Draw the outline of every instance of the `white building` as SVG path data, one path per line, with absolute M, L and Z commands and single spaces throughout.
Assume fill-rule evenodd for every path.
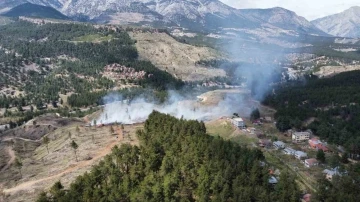
M 295 155 L 296 150 L 293 149 L 288 147 L 289 148 L 285 148 L 284 151 L 284 153 L 288 155 Z
M 243 119 L 241 118 L 233 118 L 232 120 L 231 118 L 231 123 L 235 126 L 239 128 L 245 128 L 245 123 Z
M 310 134 L 311 136 L 310 132 L 295 132 L 293 133 L 292 134 L 292 141 L 297 143 L 306 141 L 310 139 Z
M 315 166 L 319 165 L 318 164 L 318 161 L 314 158 L 310 158 L 312 159 L 306 159 L 304 162 L 305 166 L 309 168 Z
M 285 143 L 281 141 L 277 141 L 273 143 L 273 146 L 277 149 L 284 149 L 285 147 Z
M 295 153 L 295 157 L 298 159 L 302 159 L 307 157 L 307 154 L 304 152 L 300 151 L 296 151 Z

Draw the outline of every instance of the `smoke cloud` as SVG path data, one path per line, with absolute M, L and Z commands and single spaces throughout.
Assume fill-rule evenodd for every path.
M 131 101 L 123 99 L 121 94 L 111 94 L 105 97 L 104 100 L 120 100 L 118 101 L 105 104 L 103 112 L 97 120 L 97 123 L 107 124 L 115 122 L 125 124 L 130 124 L 139 123 L 145 121 L 150 113 L 154 110 L 174 116 L 178 118 L 183 118 L 183 119 L 204 121 L 218 118 L 222 116 L 229 116 L 235 113 L 240 113 L 248 115 L 252 110 L 247 100 L 244 92 L 226 94 L 221 98 L 220 102 L 215 105 L 204 105 L 201 100 L 193 99 L 192 100 L 184 97 L 173 91 L 169 91 L 169 101 L 163 104 L 156 104 L 142 97 L 137 98 Z

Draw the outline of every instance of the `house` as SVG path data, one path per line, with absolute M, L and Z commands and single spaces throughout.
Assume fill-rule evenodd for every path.
M 310 132 L 296 132 L 292 133 L 292 141 L 296 143 L 298 143 L 306 141 L 310 139 L 310 134 L 311 136 Z
M 312 159 L 306 159 L 304 162 L 305 166 L 309 168 L 315 166 L 319 165 L 318 164 L 318 161 L 314 158 L 310 158 Z
M 264 139 L 260 139 L 259 141 L 259 145 L 260 147 L 264 147 L 268 148 L 271 147 L 272 143 L 271 140 Z
M 334 176 L 336 175 L 341 176 L 345 173 L 344 172 L 340 172 L 339 169 L 339 167 L 336 167 L 332 169 L 326 169 L 322 172 L 325 174 L 326 174 L 326 179 L 330 180 L 331 181 L 333 177 Z
M 277 141 L 273 143 L 273 146 L 277 149 L 284 149 L 285 147 L 285 143 L 281 141 Z
M 288 155 L 295 155 L 296 150 L 295 150 L 291 148 L 288 147 L 284 149 L 283 152 Z
M 278 182 L 278 180 L 273 176 L 272 175 L 268 181 L 270 184 L 277 184 Z
M 306 158 L 307 156 L 308 155 L 304 152 L 300 151 L 296 151 L 295 154 L 295 158 L 300 159 Z
M 313 138 L 309 140 L 309 144 L 311 148 L 318 150 L 320 149 L 324 151 L 324 152 L 328 152 L 329 150 L 325 144 L 320 141 L 320 140 L 316 138 Z
M 232 120 L 231 118 L 231 123 L 235 126 L 239 128 L 245 128 L 245 123 L 243 119 L 241 118 L 233 118 Z

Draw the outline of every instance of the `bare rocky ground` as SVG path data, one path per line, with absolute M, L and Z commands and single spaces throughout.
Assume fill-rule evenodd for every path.
M 58 180 L 66 187 L 78 176 L 90 170 L 92 166 L 97 164 L 105 155 L 109 154 L 114 146 L 124 144 L 138 144 L 135 134 L 136 130 L 142 127 L 142 125 L 133 125 L 125 126 L 124 130 L 126 135 L 123 137 L 123 132 L 119 126 L 113 126 L 115 133 L 111 134 L 110 126 L 95 128 L 83 127 L 85 122 L 75 119 L 69 119 L 46 115 L 37 119 L 36 120 L 38 128 L 33 129 L 33 136 L 16 134 L 15 136 L 10 133 L 0 137 L 0 200 L 7 202 L 34 201 L 40 192 L 49 188 Z M 74 151 L 70 146 L 70 142 L 74 140 L 79 146 L 76 153 L 78 161 L 76 159 Z M 13 164 L 15 157 L 20 159 L 23 165 L 21 171 Z M 45 144 L 42 143 L 42 137 L 49 137 L 48 151 Z M 44 131 L 41 126 L 48 127 L 50 124 L 57 129 Z M 32 120 L 24 126 L 27 127 L 32 127 Z
M 322 78 L 325 77 L 330 77 L 340 73 L 345 72 L 357 70 L 360 70 L 360 65 L 350 65 L 346 66 L 325 66 L 321 67 L 319 71 L 314 73 L 316 75 Z
M 220 54 L 213 49 L 205 47 L 198 47 L 178 42 L 170 36 L 164 33 L 152 33 L 132 32 L 128 34 L 137 42 L 136 47 L 139 52 L 140 59 L 151 61 L 155 66 L 170 73 L 176 77 L 186 81 L 199 81 L 215 77 L 222 77 L 226 76 L 225 71 L 218 69 L 196 66 L 195 63 L 201 60 L 208 60 L 221 58 Z

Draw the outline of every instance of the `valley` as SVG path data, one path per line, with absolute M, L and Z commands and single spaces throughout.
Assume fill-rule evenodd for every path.
M 345 22 L 348 18 L 357 23 L 359 10 L 355 6 L 339 14 L 312 21 L 284 8 L 249 9 L 233 8 L 217 0 L 171 0 L 83 1 L 37 0 L 21 1 L 5 0 L 0 7 L 0 201 L 36 201 L 40 202 L 73 201 L 314 201 L 356 201 L 359 197 L 360 177 L 360 102 L 360 42 L 356 27 Z

